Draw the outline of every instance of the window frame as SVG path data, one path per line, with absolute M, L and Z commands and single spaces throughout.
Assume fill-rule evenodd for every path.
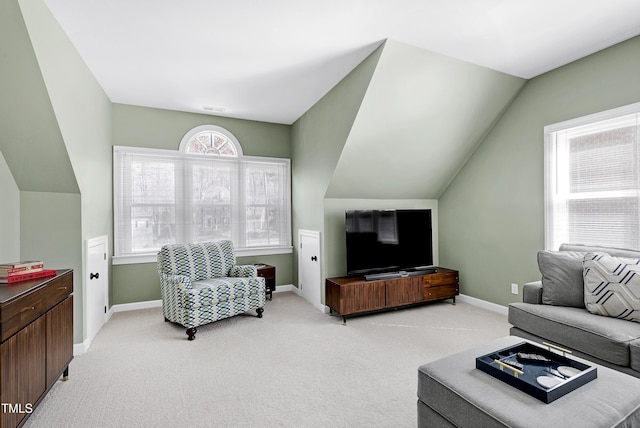
M 236 150 L 236 156 L 220 156 L 224 158 L 241 158 L 244 156 L 242 148 L 237 138 L 229 131 L 219 126 L 206 124 L 208 125 L 201 125 L 193 128 L 184 135 L 179 146 L 178 151 L 186 155 L 193 156 L 200 156 L 200 155 L 191 153 L 186 152 L 188 146 L 192 138 L 201 133 L 208 132 L 221 134 L 229 140 L 234 146 Z M 207 155 L 201 155 L 202 156 L 209 156 Z
M 242 163 L 273 163 L 280 164 L 284 169 L 286 202 L 284 206 L 288 231 L 288 244 L 269 246 L 239 247 L 235 248 L 235 256 L 246 256 L 284 254 L 293 253 L 292 241 L 291 184 L 291 159 L 281 158 L 243 155 L 242 148 L 232 134 L 222 128 L 209 125 L 205 125 L 191 129 L 182 139 L 179 150 L 156 149 L 120 146 L 113 146 L 113 173 L 114 193 L 113 197 L 114 215 L 114 255 L 112 259 L 112 264 L 125 264 L 152 263 L 157 261 L 157 251 L 146 253 L 133 253 L 123 254 L 118 238 L 127 233 L 126 226 L 122 227 L 121 216 L 123 205 L 119 193 L 123 184 L 120 172 L 122 168 L 120 157 L 120 153 L 129 153 L 135 155 L 145 155 L 170 158 L 176 164 L 175 177 L 176 194 L 183 192 L 185 197 L 193 190 L 182 181 L 186 179 L 188 171 L 194 166 L 187 160 L 200 160 L 217 159 L 235 164 L 233 168 L 237 172 L 232 179 L 239 182 L 235 183 L 237 195 L 241 200 L 239 207 L 241 212 L 237 213 L 243 222 L 247 206 L 241 176 L 245 167 Z M 201 132 L 211 130 L 221 133 L 232 141 L 238 153 L 238 157 L 185 153 L 186 144 L 194 136 Z M 192 226 L 184 221 L 181 230 L 176 230 L 176 236 L 181 236 L 183 240 L 190 236 Z M 234 236 L 248 233 L 244 226 L 233 226 L 240 229 L 241 233 Z M 193 207 L 189 207 L 182 213 L 186 218 Z M 181 210 L 176 210 L 176 216 L 180 215 Z M 242 235 L 243 245 L 246 238 Z M 127 236 L 131 238 L 130 229 Z M 180 203 L 174 200 L 174 205 Z M 232 219 L 237 218 L 232 213 Z
M 640 189 L 628 190 L 619 189 L 615 190 L 607 190 L 592 192 L 587 192 L 581 197 L 572 196 L 568 189 L 557 191 L 558 187 L 563 185 L 558 177 L 558 166 L 562 161 L 566 165 L 569 161 L 568 150 L 558 149 L 556 141 L 557 133 L 575 128 L 591 125 L 597 126 L 597 123 L 636 114 L 640 118 L 640 102 L 584 116 L 550 125 L 544 127 L 544 220 L 545 248 L 549 250 L 557 250 L 563 239 L 557 238 L 554 229 L 561 222 L 568 224 L 569 220 L 556 219 L 560 210 L 556 209 L 557 200 L 563 200 L 555 195 L 560 194 L 566 195 L 564 200 L 586 200 L 604 196 L 610 198 L 620 198 L 634 193 L 640 201 Z M 640 175 L 640 165 L 637 165 L 635 171 Z M 595 244 L 582 242 L 582 244 Z M 640 243 L 636 244 L 640 247 Z

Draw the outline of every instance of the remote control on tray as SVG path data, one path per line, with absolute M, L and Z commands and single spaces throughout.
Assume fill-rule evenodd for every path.
M 551 362 L 551 359 L 539 354 L 529 353 L 523 353 L 519 352 L 516 356 L 519 361 L 522 361 L 536 363 L 547 363 Z

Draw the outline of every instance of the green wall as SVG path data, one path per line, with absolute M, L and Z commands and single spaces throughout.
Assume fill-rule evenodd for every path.
M 243 149 L 244 155 L 286 158 L 291 158 L 291 126 L 275 124 L 159 109 L 119 104 L 113 104 L 112 111 L 113 122 L 112 127 L 113 145 L 177 150 L 184 135 L 194 127 L 205 124 L 221 126 L 235 135 Z M 113 284 L 110 297 L 111 304 L 122 304 L 160 299 L 159 281 L 156 263 L 139 263 L 135 264 L 118 264 L 113 266 Z M 237 258 L 239 263 L 266 263 L 276 267 L 276 285 L 287 285 L 292 283 L 292 254 L 290 254 L 244 257 Z
M 367 90 L 342 151 L 325 196 L 334 198 L 415 199 L 425 198 L 436 199 L 442 193 L 468 156 L 525 83 L 522 79 L 392 40 L 386 40 Z
M 324 236 L 324 197 L 337 163 L 373 74 L 383 47 L 379 47 L 300 118 L 292 126 L 292 219 L 295 259 L 297 261 L 297 230 L 312 230 L 321 232 L 321 247 L 325 256 L 327 242 Z M 297 263 L 293 263 L 294 285 L 297 285 Z M 326 272 L 326 257 L 322 257 L 322 273 Z
M 74 269 L 74 343 L 80 343 L 84 340 L 83 315 L 82 247 L 80 205 L 80 194 L 55 193 L 51 192 L 20 192 L 20 209 L 21 213 L 20 232 L 21 237 L 20 258 L 24 260 L 43 260 L 45 267 L 49 269 Z
M 325 277 L 345 274 L 344 245 L 344 210 L 358 208 L 393 208 L 426 207 L 433 209 L 434 218 L 438 218 L 438 197 L 464 162 L 470 151 L 474 149 L 524 85 L 524 80 L 388 39 L 293 125 L 293 176 L 294 230 L 307 229 L 320 231 L 322 243 L 322 273 Z M 436 221 L 433 245 L 438 254 L 438 232 Z
M 0 89 L 3 95 L 0 99 L 0 150 L 2 157 L 0 193 L 7 193 L 7 223 L 16 227 L 0 243 L 1 252 L 9 261 L 19 259 L 42 259 L 49 268 L 74 268 L 74 343 L 82 342 L 84 337 L 83 283 L 82 266 L 82 229 L 80 188 L 54 104 L 55 94 L 50 92 L 52 80 L 45 79 L 46 72 L 38 54 L 47 53 L 60 69 L 59 75 L 63 75 L 75 90 L 57 94 L 71 104 L 74 93 L 86 95 L 87 87 L 81 78 L 88 70 L 78 70 L 77 54 L 42 0 L 8 0 L 0 3 L 0 56 L 4 59 L 0 70 Z M 78 111 L 97 109 L 91 96 L 75 101 L 79 104 Z M 82 127 L 85 116 L 74 117 L 74 127 Z M 108 223 L 100 213 L 100 222 Z M 102 206 L 109 206 L 108 199 Z
M 239 141 L 245 155 L 287 158 L 291 157 L 290 126 L 284 125 L 199 114 L 121 104 L 113 103 L 113 145 L 177 150 L 183 137 L 188 131 L 197 126 L 207 124 L 220 126 L 230 131 Z
M 74 269 L 74 341 L 80 342 L 84 341 L 86 328 L 84 295 L 85 285 L 84 261 L 86 257 L 83 242 L 94 237 L 107 235 L 111 246 L 112 214 L 111 197 L 112 193 L 111 164 L 111 103 L 101 87 L 42 0 L 20 0 L 21 9 L 29 35 L 64 144 L 64 153 L 68 155 L 80 194 L 78 207 L 71 205 L 65 209 L 73 207 L 79 211 L 68 215 L 78 219 L 79 223 L 66 233 L 75 236 L 75 228 L 79 229 L 80 235 L 76 240 L 67 242 L 61 249 L 68 255 L 74 254 L 79 259 L 69 260 Z M 33 245 L 38 236 L 23 236 L 23 253 L 26 245 Z M 43 250 L 49 245 L 49 239 L 44 239 L 36 245 Z M 31 217 L 33 212 L 23 211 L 22 217 Z M 70 229 L 72 223 L 61 223 Z
M 20 259 L 20 193 L 7 164 L 0 151 L 0 199 L 2 202 L 2 209 L 0 209 L 0 222 L 3 226 L 0 230 L 0 261 L 5 262 Z
M 71 165 L 34 50 L 22 14 L 18 0 L 3 0 L 0 4 L 0 55 L 2 62 L 0 70 L 0 148 L 15 181 L 21 191 L 29 191 L 75 193 L 79 191 Z M 33 0 L 30 5 L 41 0 Z
M 461 293 L 502 305 L 521 300 L 521 296 L 511 295 L 510 283 L 522 284 L 540 278 L 536 260 L 536 251 L 544 249 L 543 128 L 547 125 L 640 101 L 640 36 L 530 80 L 518 97 L 497 123 L 439 200 L 440 220 L 440 261 L 443 266 L 456 266 L 460 271 Z
M 88 239 L 103 235 L 109 235 L 112 227 L 111 206 L 111 103 L 101 87 L 42 0 L 20 0 L 24 16 L 52 106 L 69 156 L 82 198 L 82 222 L 83 238 Z
M 75 270 L 74 281 L 74 290 L 81 284 L 77 273 L 81 271 L 81 257 L 82 247 L 77 243 L 81 242 L 80 195 L 72 194 L 45 192 L 20 192 L 21 225 L 21 258 L 29 260 L 43 260 L 47 269 L 59 269 L 70 268 Z

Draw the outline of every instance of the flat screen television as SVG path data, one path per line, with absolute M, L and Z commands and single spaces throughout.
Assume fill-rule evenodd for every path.
M 432 218 L 430 209 L 399 209 L 395 210 L 351 210 L 345 212 L 346 222 L 346 241 L 347 275 L 352 276 L 368 275 L 391 272 L 415 270 L 433 265 L 432 232 Z

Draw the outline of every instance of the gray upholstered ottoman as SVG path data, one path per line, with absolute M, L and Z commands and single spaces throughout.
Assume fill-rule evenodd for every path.
M 544 403 L 506 384 L 484 372 L 475 368 L 476 357 L 522 342 L 522 338 L 510 336 L 498 339 L 478 347 L 421 366 L 418 371 L 418 428 L 460 427 L 529 427 L 533 428 L 559 426 L 584 428 L 627 427 L 640 427 L 640 379 L 625 374 L 602 366 L 597 366 L 598 378 L 549 404 Z

